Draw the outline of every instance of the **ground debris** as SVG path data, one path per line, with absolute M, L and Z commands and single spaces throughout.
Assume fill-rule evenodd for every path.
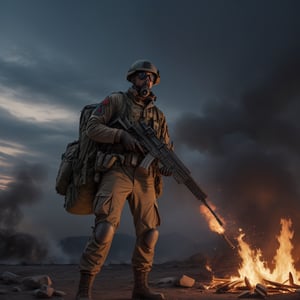
M 6 271 L 4 272 L 0 275 L 0 280 L 2 280 L 5 284 L 20 283 L 20 279 L 21 277 L 16 274 L 11 272 Z
M 53 287 L 46 285 L 42 285 L 41 287 L 33 292 L 34 295 L 39 298 L 50 298 L 54 295 L 54 291 L 55 291 Z
M 173 286 L 186 288 L 193 287 L 195 283 L 195 279 L 183 274 L 183 275 L 176 277 L 168 277 L 162 278 L 156 281 L 155 284 L 157 285 L 166 287 L 167 286 Z
M 183 287 L 193 287 L 195 283 L 195 279 L 192 278 L 186 275 L 182 275 L 176 282 L 176 286 Z
M 241 284 L 244 281 L 242 280 L 233 280 L 235 281 L 230 281 L 223 283 L 222 283 L 217 286 L 216 287 L 216 293 L 223 293 L 227 292 L 231 290 L 236 286 Z
M 52 280 L 49 276 L 45 274 L 41 275 L 29 276 L 23 277 L 13 273 L 5 271 L 0 276 L 0 280 L 4 282 L 7 285 L 14 284 L 13 288 L 10 291 L 6 289 L 0 289 L 0 295 L 6 295 L 10 293 L 10 292 L 19 293 L 25 292 L 29 290 L 33 290 L 33 295 L 38 298 L 43 298 L 62 297 L 66 295 L 66 293 L 62 291 L 56 290 L 52 287 Z
M 32 276 L 23 278 L 22 283 L 24 286 L 30 289 L 36 289 L 40 288 L 44 285 L 52 286 L 52 281 L 50 277 L 47 275 L 38 275 L 36 276 Z

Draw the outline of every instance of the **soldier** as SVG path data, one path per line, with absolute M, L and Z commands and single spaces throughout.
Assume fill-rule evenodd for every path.
M 146 174 L 139 169 L 139 164 L 146 154 L 136 138 L 121 128 L 116 127 L 112 121 L 119 117 L 126 116 L 129 121 L 134 122 L 143 121 L 151 125 L 160 139 L 171 148 L 171 145 L 165 116 L 155 105 L 156 97 L 150 89 L 161 81 L 159 71 L 151 62 L 144 60 L 137 60 L 130 68 L 127 73 L 127 80 L 133 84 L 125 93 L 114 93 L 104 99 L 93 112 L 87 124 L 87 135 L 99 144 L 99 150 L 96 164 L 101 173 L 98 190 L 94 200 L 95 225 L 93 233 L 82 254 L 80 261 L 80 280 L 76 300 L 91 300 L 91 289 L 95 276 L 101 269 L 109 251 L 114 234 L 119 225 L 121 213 L 126 201 L 128 201 L 134 222 L 136 234 L 136 243 L 132 258 L 132 264 L 134 276 L 134 286 L 131 299 L 166 299 L 162 293 L 155 293 L 150 290 L 148 284 L 148 275 L 152 267 L 155 246 L 159 234 L 157 228 L 160 224 L 157 202 L 161 187 L 161 175 L 170 176 L 171 172 L 154 161 Z

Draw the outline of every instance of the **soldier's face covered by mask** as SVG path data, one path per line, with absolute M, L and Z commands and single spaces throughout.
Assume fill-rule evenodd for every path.
M 134 85 L 134 86 L 139 93 L 140 96 L 145 98 L 149 96 L 151 92 L 151 87 L 152 89 L 155 79 L 155 74 L 148 72 L 143 71 L 141 72 L 137 72 L 134 77 L 132 81 Z

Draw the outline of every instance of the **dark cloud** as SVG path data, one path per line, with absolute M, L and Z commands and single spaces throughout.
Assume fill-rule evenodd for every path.
M 70 111 L 78 110 L 89 101 L 95 101 L 102 94 L 105 89 L 105 82 L 96 77 L 92 78 L 83 75 L 79 65 L 75 63 L 74 64 L 68 63 L 57 57 L 43 57 L 44 54 L 37 51 L 37 53 L 31 53 L 30 57 L 22 57 L 16 58 L 16 61 L 6 61 L 0 58 L 0 70 L 1 86 L 13 90 L 16 95 L 22 95 L 23 101 L 36 105 L 40 103 L 56 104 L 59 107 L 67 107 Z

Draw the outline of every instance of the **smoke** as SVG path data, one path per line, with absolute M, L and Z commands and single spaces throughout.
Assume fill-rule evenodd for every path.
M 0 196 L 0 228 L 6 230 L 15 230 L 17 226 L 23 218 L 22 209 L 21 211 L 22 206 L 27 205 L 32 205 L 39 201 L 42 195 L 42 190 L 40 186 L 45 179 L 46 175 L 44 168 L 40 165 L 28 165 L 16 168 L 13 175 L 13 181 L 8 184 L 6 189 L 1 191 Z
M 36 164 L 31 165 L 25 164 L 14 169 L 13 179 L 4 190 L 0 190 L 0 261 L 7 263 L 37 263 L 46 262 L 52 256 L 52 252 L 55 248 L 49 240 L 45 240 L 36 234 L 22 231 L 21 225 L 24 218 L 23 209 L 26 206 L 31 206 L 37 203 L 41 200 L 43 195 L 42 190 L 42 186 L 47 176 L 45 168 L 42 165 Z
M 281 217 L 292 218 L 296 244 L 299 250 L 300 236 L 299 207 L 299 196 L 298 179 L 300 175 L 300 142 L 299 137 L 300 123 L 298 115 L 300 108 L 300 75 L 299 71 L 300 63 L 300 56 L 291 55 L 289 60 L 274 68 L 267 78 L 263 79 L 254 87 L 242 93 L 238 99 L 228 99 L 228 97 L 205 103 L 202 115 L 191 114 L 182 116 L 175 126 L 176 142 L 186 145 L 191 149 L 198 151 L 207 158 L 199 163 L 200 169 L 217 188 L 209 192 L 222 201 L 221 208 L 228 222 L 235 227 L 235 233 L 238 227 L 242 227 L 252 245 L 267 250 L 271 253 L 276 247 L 275 235 L 279 233 Z

